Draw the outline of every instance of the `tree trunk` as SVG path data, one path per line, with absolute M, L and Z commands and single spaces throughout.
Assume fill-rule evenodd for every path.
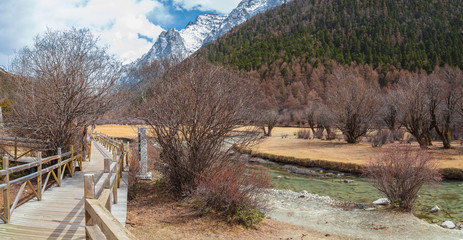
M 264 134 L 264 136 L 269 136 L 266 130 L 266 129 L 265 125 L 262 125 L 261 129 L 263 130 Z
M 440 130 L 440 128 L 436 125 L 435 124 L 435 129 L 439 136 L 443 144 L 443 148 L 446 149 L 450 149 L 451 147 L 451 138 L 450 129 L 447 127 L 446 126 L 444 131 Z
M 271 136 L 271 133 L 274 127 L 274 126 L 269 125 L 268 128 L 267 136 Z
M 415 138 L 417 139 L 417 141 L 419 144 L 421 149 L 426 149 L 428 145 L 427 146 L 427 142 L 424 137 L 420 136 Z
M 353 144 L 358 143 L 358 139 L 354 137 L 354 135 L 352 133 L 346 132 L 343 134 L 347 137 L 346 138 L 347 143 L 349 143 Z

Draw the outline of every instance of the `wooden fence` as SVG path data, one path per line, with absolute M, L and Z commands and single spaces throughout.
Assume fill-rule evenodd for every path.
M 37 158 L 33 162 L 12 167 L 9 167 L 10 155 L 6 153 L 3 157 L 3 168 L 0 172 L 0 178 L 3 178 L 3 182 L 0 186 L 3 196 L 3 202 L 4 212 L 0 216 L 4 223 L 9 223 L 12 215 L 20 199 L 23 192 L 27 186 L 29 187 L 36 198 L 40 201 L 42 198 L 42 194 L 46 189 L 47 183 L 52 175 L 56 182 L 60 187 L 67 168 L 71 178 L 74 174 L 77 163 L 81 171 L 83 158 L 82 153 L 82 145 L 80 145 L 78 152 L 74 151 L 74 146 L 70 146 L 70 151 L 65 153 L 61 153 L 61 149 L 58 147 L 58 155 L 43 158 L 40 151 L 37 152 Z M 21 184 L 19 189 L 12 204 L 10 202 L 10 194 L 11 186 L 17 184 Z M 28 169 L 31 173 L 14 179 L 10 179 L 10 174 L 17 173 Z M 49 163 L 54 160 L 58 161 L 55 164 L 51 165 Z M 44 174 L 46 176 L 45 181 L 42 182 Z M 34 178 L 36 179 L 35 188 L 33 182 Z M 17 147 L 17 138 L 15 141 Z
M 1 137 L 0 138 L 0 149 L 5 153 L 9 155 L 12 159 L 12 161 L 17 161 L 21 158 L 34 151 L 36 151 L 40 150 L 41 146 L 41 140 L 25 138 L 13 137 L 9 137 L 3 136 Z M 21 149 L 28 149 L 25 151 L 21 151 L 23 152 L 18 151 Z M 14 150 L 10 153 L 10 152 L 8 148 L 13 148 L 10 150 Z
M 120 186 L 120 182 L 122 175 L 122 170 L 124 166 L 124 160 L 127 160 L 128 154 L 128 149 L 126 149 L 122 141 L 118 141 L 107 136 L 101 134 L 93 137 L 98 141 L 113 154 L 113 159 L 109 158 L 104 158 L 104 173 L 96 184 L 94 174 L 84 174 L 85 209 L 86 237 L 88 239 L 136 239 L 111 213 L 111 203 L 117 203 L 117 190 Z

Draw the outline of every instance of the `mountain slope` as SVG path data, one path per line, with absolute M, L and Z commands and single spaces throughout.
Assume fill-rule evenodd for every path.
M 283 75 L 296 72 L 295 68 L 307 68 L 308 65 L 315 66 L 321 61 L 334 60 L 343 64 L 350 64 L 354 62 L 361 64 L 368 64 L 375 68 L 379 67 L 385 71 L 392 69 L 401 69 L 412 70 L 423 69 L 430 71 L 437 65 L 447 64 L 463 68 L 463 2 L 450 0 L 436 1 L 410 0 L 359 0 L 355 1 L 335 0 L 295 0 L 282 6 L 275 8 L 248 21 L 206 47 L 204 53 L 210 61 L 229 65 L 244 71 L 257 70 L 263 78 L 278 71 Z
M 185 28 L 179 31 L 175 29 L 170 29 L 166 32 L 161 33 L 149 52 L 133 63 L 132 66 L 139 66 L 152 61 L 170 57 L 172 56 L 179 57 L 183 59 L 189 56 L 207 44 L 213 41 L 234 27 L 244 22 L 257 14 L 282 4 L 287 0 L 244 0 L 228 15 L 219 15 L 211 14 L 199 15 L 194 23 L 190 22 Z

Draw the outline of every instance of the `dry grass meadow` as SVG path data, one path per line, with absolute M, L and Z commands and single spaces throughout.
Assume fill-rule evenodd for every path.
M 278 127 L 272 133 L 272 137 L 268 137 L 252 148 L 252 152 L 271 154 L 275 155 L 299 158 L 305 158 L 313 160 L 323 160 L 335 162 L 351 163 L 356 164 L 363 165 L 367 163 L 369 159 L 373 158 L 380 148 L 374 148 L 368 143 L 349 144 L 340 139 L 330 141 L 315 139 L 310 140 L 304 139 L 299 139 L 295 136 L 299 128 L 288 128 Z M 453 149 L 443 149 L 441 142 L 436 141 L 429 147 L 430 151 L 439 161 L 439 168 L 456 168 L 463 169 L 463 146 L 458 142 L 453 142 Z M 418 149 L 419 145 L 412 142 L 411 147 Z
M 374 155 L 379 148 L 373 148 L 369 143 L 349 144 L 340 139 L 329 141 L 316 139 L 310 140 L 296 138 L 296 133 L 301 128 L 291 127 L 276 127 L 272 132 L 272 137 L 265 138 L 252 148 L 252 152 L 264 153 L 283 156 L 316 160 L 323 160 L 336 162 L 351 163 L 362 165 L 366 164 Z M 430 146 L 430 152 L 434 154 L 439 161 L 439 168 L 456 168 L 463 169 L 463 146 L 458 142 L 453 142 L 453 149 L 443 150 L 440 142 L 433 142 L 434 146 Z M 137 130 L 138 126 L 130 125 L 98 125 L 95 130 L 110 136 L 129 139 L 137 137 Z M 412 146 L 418 149 L 418 145 L 412 142 Z
M 138 127 L 144 126 L 142 125 L 118 125 L 110 124 L 108 125 L 97 125 L 94 131 L 113 137 L 130 139 L 137 138 L 138 134 Z

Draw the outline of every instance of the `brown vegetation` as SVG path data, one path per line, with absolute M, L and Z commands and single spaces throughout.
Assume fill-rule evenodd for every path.
M 60 146 L 64 150 L 71 145 L 84 141 L 88 126 L 92 125 L 102 115 L 109 109 L 112 91 L 120 69 L 120 65 L 113 57 L 108 55 L 105 49 L 97 46 L 96 40 L 90 32 L 83 30 L 72 29 L 65 31 L 53 31 L 49 30 L 35 39 L 34 45 L 30 48 L 26 47 L 20 51 L 13 64 L 14 76 L 14 89 L 8 97 L 12 102 L 12 110 L 5 116 L 7 125 L 14 133 L 14 135 L 43 140 L 44 148 L 52 152 L 56 151 Z
M 369 130 L 373 129 L 376 120 L 378 104 L 377 98 L 378 86 L 374 80 L 366 79 L 358 73 L 348 71 L 347 69 L 341 67 L 335 70 L 329 82 L 330 83 L 327 93 L 327 102 L 332 114 L 334 123 L 338 129 L 340 129 L 344 135 L 348 143 L 358 143 L 359 139 L 366 134 Z
M 424 150 L 413 150 L 408 146 L 392 145 L 379 151 L 375 157 L 369 161 L 368 165 L 364 168 L 363 173 L 375 187 L 387 197 L 391 201 L 392 205 L 407 211 L 411 211 L 414 203 L 418 195 L 418 192 L 424 184 L 431 183 L 437 183 L 441 181 L 441 176 L 437 168 L 437 161 L 429 154 Z
M 200 214 L 200 212 L 191 202 L 180 200 L 171 194 L 162 181 L 157 180 L 153 182 L 144 181 L 140 181 L 137 189 L 136 198 L 129 200 L 128 205 L 127 228 L 140 239 L 164 239 L 168 240 L 181 239 L 215 240 L 219 239 L 223 240 L 246 239 L 253 240 L 284 239 L 342 239 L 329 234 L 309 230 L 305 228 L 279 222 L 266 218 L 258 225 L 254 228 L 246 228 L 239 225 L 231 225 L 223 217 L 212 212 L 208 214 Z
M 229 221 L 238 223 L 247 226 L 253 226 L 257 223 L 261 222 L 264 216 L 258 209 L 262 209 L 264 203 L 255 197 L 262 189 L 270 187 L 270 177 L 264 170 L 248 169 L 245 163 L 236 161 L 232 162 L 226 161 L 220 163 L 208 171 L 202 174 L 198 180 L 197 189 L 194 194 L 194 199 L 199 200 L 200 207 L 201 211 L 206 211 L 213 209 L 222 212 L 229 217 Z
M 222 148 L 226 140 L 235 143 L 244 143 L 255 138 L 256 133 L 251 130 L 236 132 L 232 135 L 229 134 L 241 125 L 251 120 L 249 117 L 253 111 L 253 105 L 256 101 L 253 96 L 252 86 L 245 81 L 232 75 L 220 68 L 201 61 L 190 59 L 170 69 L 166 69 L 163 77 L 151 85 L 149 90 L 154 97 L 146 98 L 140 110 L 140 116 L 150 127 L 153 132 L 154 138 L 161 148 L 161 161 L 165 164 L 161 171 L 174 192 L 178 194 L 190 193 L 195 187 L 195 180 L 214 165 L 227 160 Z

